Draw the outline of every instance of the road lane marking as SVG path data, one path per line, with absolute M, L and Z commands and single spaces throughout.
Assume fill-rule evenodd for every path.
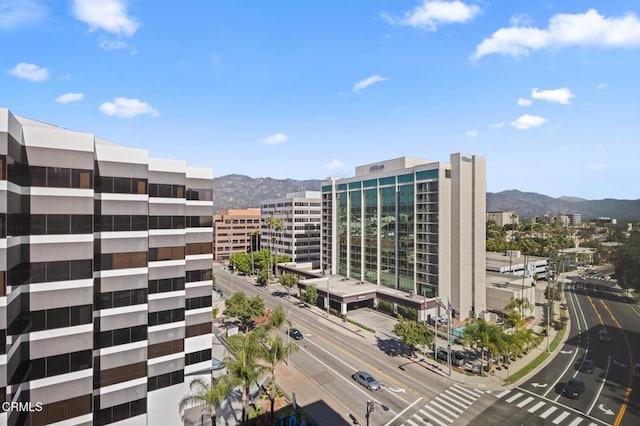
M 343 376 L 335 370 L 318 358 L 305 349 L 301 347 L 300 350 L 307 353 L 311 357 L 321 364 L 326 368 L 331 371 L 339 378 L 345 381 L 367 397 L 367 399 L 371 400 L 381 405 L 387 405 L 383 404 L 369 393 L 361 389 L 362 385 L 358 385 L 352 380 L 350 380 Z M 389 407 L 389 411 L 393 414 L 397 414 Z
M 512 390 L 509 389 L 505 390 L 494 396 L 499 399 L 506 395 L 510 393 L 511 391 Z
M 570 415 L 570 413 L 566 411 L 564 411 L 564 412 L 554 419 L 552 423 L 554 424 L 558 424 L 561 423 L 564 419 Z
M 316 347 L 329 355 L 333 358 L 341 362 L 355 372 L 361 370 L 352 366 L 342 359 L 324 348 L 320 345 L 309 339 L 305 340 L 310 343 Z M 386 378 L 390 381 L 394 381 L 396 384 L 400 384 L 391 378 L 379 369 L 374 367 L 364 360 L 359 358 L 355 359 L 366 366 L 370 369 L 376 371 L 381 375 Z M 344 351 L 340 348 L 335 345 L 327 339 L 326 339 L 321 336 L 317 336 L 317 338 L 320 338 L 333 346 L 337 350 L 353 357 L 354 355 L 350 353 Z M 391 392 L 390 394 L 393 395 L 405 403 L 409 403 L 406 399 L 400 396 L 399 394 Z
M 458 415 L 462 414 L 464 410 L 451 404 L 438 396 L 433 400 L 445 405 L 451 409 L 456 411 L 459 413 Z
M 425 410 L 429 411 L 434 414 L 445 420 L 449 425 L 453 423 L 454 419 L 452 419 L 437 411 L 429 405 L 426 405 L 428 406 L 424 406 Z M 437 418 L 433 417 L 430 420 L 436 421 L 437 423 L 441 423 Z
M 419 398 L 414 401 L 414 402 L 409 405 L 404 409 L 398 413 L 398 414 L 385 424 L 385 426 L 387 426 L 391 424 L 407 411 L 416 404 L 421 401 L 422 401 L 422 397 Z
M 543 419 L 545 419 L 555 411 L 557 410 L 557 407 L 553 406 L 552 406 L 551 407 L 541 414 L 540 417 Z
M 530 403 L 530 402 L 534 400 L 534 398 L 530 396 L 529 396 L 519 403 L 517 405 L 518 408 L 522 408 L 526 405 Z
M 414 422 L 410 419 L 407 419 L 406 422 L 413 426 L 419 426 L 418 424 Z
M 602 299 L 601 303 L 605 309 L 607 311 L 618 328 L 622 331 L 623 337 L 626 343 L 628 351 L 628 356 L 630 361 L 629 366 L 629 379 L 625 394 L 625 396 L 620 409 L 613 424 L 614 426 L 618 426 L 621 422 L 626 410 L 629 400 L 632 389 L 631 387 L 634 375 L 632 364 L 633 359 L 634 359 L 629 340 L 622 326 L 606 304 Z
M 584 420 L 580 417 L 578 417 L 574 419 L 568 426 L 576 426 L 582 422 Z
M 522 396 L 523 396 L 523 394 L 522 392 L 518 392 L 516 395 L 512 396 L 506 400 L 506 402 L 511 403 Z
M 602 382 L 595 396 L 591 405 L 587 411 L 586 412 L 587 415 L 591 415 L 590 414 L 594 407 L 599 397 L 606 382 L 606 379 L 608 374 L 611 358 L 609 354 L 607 365 Z
M 463 411 L 471 405 L 467 404 L 455 399 L 451 396 L 446 394 L 446 392 L 444 392 L 437 397 L 442 398 L 443 398 L 455 404 L 460 406 L 463 407 Z
M 530 413 L 534 413 L 543 406 L 545 405 L 545 403 L 544 401 L 540 401 L 532 407 L 528 409 L 529 414 Z

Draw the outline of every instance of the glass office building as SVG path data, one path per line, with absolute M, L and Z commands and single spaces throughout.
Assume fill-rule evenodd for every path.
M 8 109 L 0 109 L 0 400 L 18 404 L 0 412 L 0 425 L 33 425 L 176 424 L 181 421 L 176 404 L 186 392 L 185 375 L 211 367 L 212 190 L 213 170 L 187 167 L 184 161 L 149 158 L 147 151 L 106 142 L 88 133 L 76 132 L 13 115 Z
M 354 177 L 326 180 L 322 187 L 322 268 L 326 274 L 338 275 L 430 298 L 449 299 L 463 319 L 485 310 L 485 218 L 486 212 L 485 161 L 482 157 L 463 154 L 452 154 L 449 162 L 437 162 L 407 157 L 359 166 Z

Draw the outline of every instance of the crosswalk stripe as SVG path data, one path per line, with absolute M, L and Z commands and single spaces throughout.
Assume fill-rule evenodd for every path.
M 438 402 L 445 405 L 453 410 L 457 411 L 459 413 L 458 415 L 462 413 L 464 411 L 458 407 L 454 406 L 448 402 L 443 399 L 439 398 L 441 397 L 437 397 L 436 396 L 435 401 L 439 401 Z
M 510 393 L 510 391 L 512 390 L 509 389 L 505 390 L 494 396 L 499 399 L 506 395 Z
M 431 422 L 432 422 L 436 423 L 441 426 L 446 426 L 448 425 L 444 423 L 439 420 L 432 415 L 428 415 L 430 423 Z M 425 408 L 428 408 L 428 406 L 425 406 Z
M 471 392 L 471 390 L 457 384 L 455 384 L 451 386 L 451 387 L 457 390 L 458 390 L 469 397 L 474 399 L 478 398 L 478 395 L 474 394 L 476 393 Z
M 575 418 L 568 426 L 576 426 L 582 422 L 583 420 L 583 418 L 579 417 Z
M 440 395 L 439 394 L 439 398 L 443 398 L 447 400 L 452 402 L 454 404 L 463 408 L 463 411 L 471 405 L 459 401 L 448 395 L 444 393 Z
M 555 419 L 553 421 L 554 424 L 558 424 L 564 420 L 564 419 L 570 415 L 571 414 L 567 411 L 565 411 Z
M 419 412 L 423 415 L 422 416 L 419 416 L 416 412 L 413 417 L 417 419 L 419 421 L 426 425 L 431 426 L 424 418 L 428 418 L 430 416 L 423 410 L 419 410 Z
M 529 414 L 530 413 L 533 413 L 543 406 L 545 405 L 545 403 L 544 401 L 540 401 L 532 407 L 528 409 Z
M 451 393 L 452 395 L 457 397 L 466 403 L 470 404 L 474 402 L 476 400 L 474 399 L 469 399 L 467 395 L 461 393 L 461 392 L 454 388 L 450 388 L 446 390 L 442 393 Z
M 553 406 L 550 407 L 550 408 L 545 411 L 545 412 L 540 415 L 541 418 L 545 419 L 552 413 L 557 410 L 557 407 Z
M 449 410 L 435 401 L 436 400 L 432 400 L 431 403 L 431 405 L 436 407 L 441 411 L 442 411 L 451 416 L 452 416 L 453 419 L 457 418 L 459 414 L 453 412 Z
M 419 426 L 418 424 L 414 422 L 410 419 L 407 419 L 406 422 L 410 424 L 412 426 Z
M 516 395 L 512 396 L 508 399 L 507 398 L 506 402 L 511 403 L 522 396 L 523 396 L 523 394 L 522 392 L 518 392 Z
M 451 419 L 438 411 L 437 411 L 429 405 L 424 407 L 427 410 L 438 416 L 443 419 L 449 424 L 453 423 L 453 419 Z M 437 419 L 433 417 L 429 420 L 435 420 Z
M 518 408 L 522 408 L 526 405 L 530 403 L 530 402 L 534 400 L 534 398 L 530 396 L 531 397 L 528 397 L 519 403 L 517 405 Z

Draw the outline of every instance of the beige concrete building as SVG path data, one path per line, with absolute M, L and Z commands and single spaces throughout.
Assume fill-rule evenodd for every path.
M 260 216 L 260 208 L 250 208 L 248 209 L 233 209 L 221 210 L 213 218 L 213 246 L 214 260 L 219 261 L 227 261 L 232 253 L 247 253 L 252 251 L 252 238 L 253 240 L 253 250 L 259 250 Z
M 360 282 L 365 282 L 405 292 L 412 298 L 418 296 L 422 304 L 419 310 L 423 319 L 436 313 L 434 300 L 450 301 L 458 317 L 463 318 L 480 315 L 486 311 L 485 273 L 486 197 L 486 163 L 483 157 L 458 153 L 450 155 L 450 162 L 436 162 L 415 158 L 405 157 L 359 166 L 354 177 L 342 179 L 331 178 L 322 185 L 322 268 L 325 275 L 337 275 Z
M 494 211 L 492 212 L 487 212 L 486 219 L 487 222 L 491 221 L 495 222 L 498 226 L 513 225 L 517 225 L 519 222 L 519 217 L 516 212 L 510 211 Z

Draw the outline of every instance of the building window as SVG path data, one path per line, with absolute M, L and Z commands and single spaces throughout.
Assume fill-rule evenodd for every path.
M 102 332 L 94 334 L 95 341 L 93 346 L 99 349 L 139 341 L 147 340 L 147 325 L 134 326 L 134 327 L 112 330 Z
M 149 248 L 149 261 L 151 261 L 181 260 L 185 258 L 185 246 L 179 246 L 175 247 L 171 247 Z
M 204 243 L 190 243 L 186 245 L 186 255 L 212 254 L 212 242 L 206 242 Z
M 148 294 L 162 293 L 174 291 L 185 290 L 185 277 L 175 277 L 173 278 L 169 278 L 153 280 L 148 280 Z
M 149 392 L 166 387 L 182 383 L 184 382 L 184 370 L 176 371 L 148 378 L 147 392 Z
M 152 326 L 171 323 L 174 322 L 184 321 L 185 315 L 185 308 L 177 308 L 174 309 L 148 313 L 148 326 Z

